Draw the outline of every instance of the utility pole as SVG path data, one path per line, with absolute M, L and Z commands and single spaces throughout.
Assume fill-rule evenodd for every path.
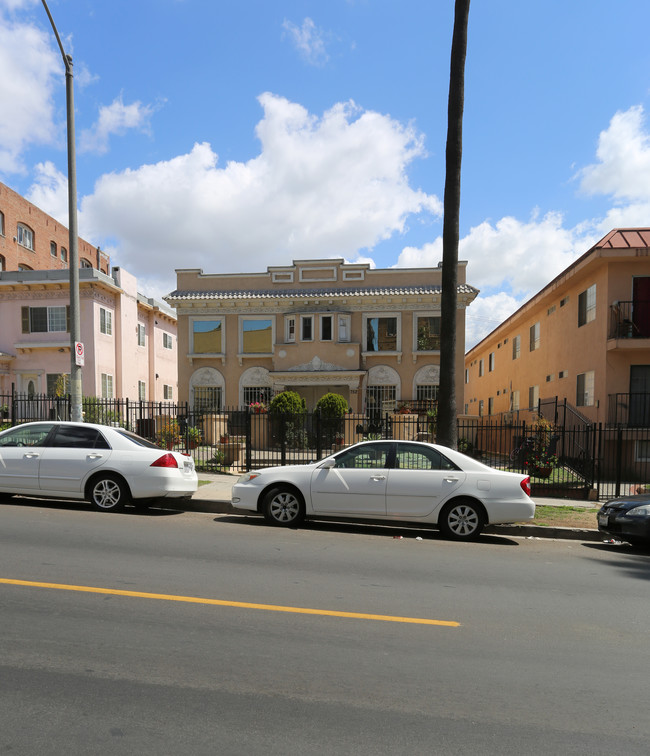
M 68 163 L 68 211 L 69 243 L 70 351 L 71 360 L 70 377 L 71 421 L 83 422 L 82 405 L 82 370 L 77 358 L 77 344 L 81 343 L 80 330 L 79 278 L 78 232 L 77 217 L 76 157 L 75 148 L 73 72 L 72 57 L 65 53 L 58 31 L 46 2 L 42 1 L 52 27 L 64 62 L 66 78 L 67 151 Z

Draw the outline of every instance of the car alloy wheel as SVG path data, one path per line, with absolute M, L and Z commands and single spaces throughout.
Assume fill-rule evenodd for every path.
M 480 507 L 470 500 L 463 500 L 459 499 L 446 506 L 440 516 L 439 526 L 444 535 L 455 540 L 472 540 L 479 536 L 484 526 L 484 516 Z
M 91 485 L 90 494 L 90 498 L 94 506 L 101 511 L 121 511 L 129 499 L 128 491 L 125 484 L 119 477 L 112 475 L 104 475 L 94 479 Z
M 303 500 L 297 492 L 289 488 L 280 488 L 269 491 L 266 495 L 263 502 L 263 513 L 265 518 L 269 523 L 286 527 L 299 525 L 303 521 L 305 512 Z

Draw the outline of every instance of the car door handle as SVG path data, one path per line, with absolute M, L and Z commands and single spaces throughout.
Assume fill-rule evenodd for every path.
M 371 480 L 381 481 L 386 479 L 386 476 L 382 475 L 373 475 L 372 477 L 371 475 Z
M 34 458 L 39 458 L 40 454 L 36 452 L 26 452 L 23 457 L 29 459 Z
M 90 460 L 99 459 L 103 458 L 103 454 L 95 453 L 87 455 Z
M 450 483 L 454 483 L 458 482 L 458 478 L 452 477 L 446 477 L 445 476 L 444 481 Z

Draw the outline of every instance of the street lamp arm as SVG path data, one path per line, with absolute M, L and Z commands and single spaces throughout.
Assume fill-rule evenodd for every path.
M 72 57 L 65 53 L 59 34 L 47 4 L 46 0 L 42 0 L 43 5 L 50 21 L 54 33 L 62 55 L 63 60 L 66 70 L 66 74 L 72 75 Z

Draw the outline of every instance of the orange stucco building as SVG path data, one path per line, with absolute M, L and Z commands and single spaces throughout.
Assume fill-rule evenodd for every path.
M 650 426 L 650 242 L 650 228 L 614 229 L 541 290 L 465 355 L 464 412 L 475 415 L 495 415 L 537 406 L 540 399 L 558 398 L 577 408 L 589 421 L 613 425 Z

